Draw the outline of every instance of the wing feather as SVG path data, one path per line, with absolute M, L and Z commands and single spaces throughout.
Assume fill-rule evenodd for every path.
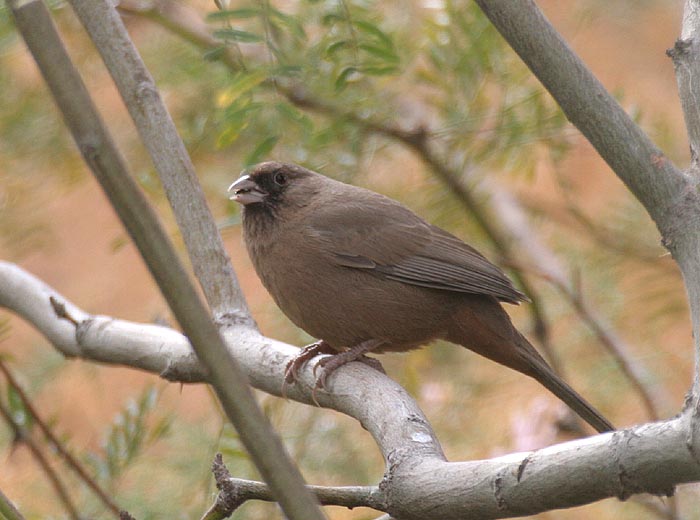
M 331 205 L 332 210 L 314 214 L 310 237 L 322 241 L 323 249 L 329 252 L 333 261 L 348 268 L 365 269 L 385 278 L 413 285 L 449 291 L 488 295 L 505 302 L 516 303 L 527 300 L 526 296 L 516 289 L 503 271 L 489 261 L 475 249 L 450 233 L 427 223 L 407 208 L 397 202 L 372 192 L 355 187 L 363 192 L 363 197 L 359 198 L 362 204 L 361 208 L 348 204 L 346 199 L 341 203 Z

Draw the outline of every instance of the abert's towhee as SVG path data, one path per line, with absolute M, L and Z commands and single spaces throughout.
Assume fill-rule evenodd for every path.
M 369 352 L 408 351 L 440 338 L 458 344 L 537 380 L 600 432 L 614 430 L 612 425 L 554 372 L 526 338 L 518 332 L 499 302 L 517 303 L 526 300 L 503 272 L 470 246 L 449 233 L 423 220 L 402 204 L 374 192 L 337 181 L 290 163 L 266 162 L 252 168 L 230 186 L 231 199 L 243 205 L 243 229 L 246 246 L 259 277 L 282 311 L 298 326 L 321 341 L 306 347 L 287 367 L 286 383 L 294 382 L 299 368 L 309 359 L 320 353 L 334 354 L 318 363 L 324 369 L 315 386 L 322 388 L 330 372 L 352 360 L 369 361 L 363 355 Z

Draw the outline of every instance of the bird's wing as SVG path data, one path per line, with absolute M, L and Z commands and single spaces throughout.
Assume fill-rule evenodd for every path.
M 430 225 L 405 207 L 388 198 L 377 196 L 364 199 L 362 205 L 357 207 L 347 203 L 334 205 L 330 211 L 323 211 L 315 215 L 311 229 L 314 238 L 322 242 L 322 250 L 329 252 L 333 261 L 345 267 L 370 270 L 382 277 L 413 285 L 463 293 L 490 295 L 502 301 L 516 303 L 528 299 L 516 289 L 504 273 L 476 250 L 456 237 L 437 227 Z

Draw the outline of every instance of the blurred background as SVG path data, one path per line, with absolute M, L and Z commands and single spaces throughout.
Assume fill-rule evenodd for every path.
M 692 382 L 693 356 L 685 294 L 678 270 L 659 242 L 659 234 L 645 212 L 562 113 L 471 2 L 428 0 L 407 2 L 335 1 L 233 1 L 219 6 L 203 1 L 129 0 L 121 4 L 127 27 L 152 73 L 189 149 L 256 321 L 265 334 L 301 346 L 312 340 L 286 320 L 259 283 L 241 243 L 238 208 L 227 200 L 226 188 L 245 166 L 269 158 L 294 161 L 344 181 L 362 185 L 401 200 L 425 218 L 470 242 L 509 272 L 534 303 L 507 307 L 516 324 L 562 371 L 573 385 L 619 427 L 676 415 Z M 42 437 L 17 387 L 23 388 L 39 415 L 117 503 L 137 518 L 199 518 L 216 497 L 209 465 L 218 450 L 235 477 L 258 478 L 208 387 L 167 383 L 148 373 L 62 358 L 40 334 L 8 312 L 0 311 L 0 362 L 16 379 L 15 386 L 0 376 L 0 397 L 16 423 L 40 445 L 83 517 L 108 518 L 112 515 L 64 465 Z M 3 5 L 0 15 L 0 240 L 1 259 L 18 263 L 88 312 L 130 320 L 173 324 L 168 309 L 101 191 L 83 163 Z M 480 459 L 576 438 L 563 405 L 535 382 L 447 343 L 409 353 L 380 356 L 388 374 L 407 388 L 428 415 L 450 460 Z M 688 162 L 687 144 L 672 64 L 665 54 L 680 33 L 682 2 L 650 0 L 544 2 L 538 4 L 599 79 L 679 168 Z M 354 419 L 260 394 L 259 399 L 310 483 L 325 485 L 377 484 L 385 467 L 373 441 Z M 50 5 L 64 40 L 136 176 L 184 254 L 175 225 L 148 157 L 99 57 L 68 6 L 57 0 Z M 0 487 L 29 518 L 70 518 L 33 454 L 5 421 L 0 428 Z M 584 507 L 542 514 L 540 518 L 668 518 L 658 511 L 668 503 L 659 499 L 642 504 L 611 499 Z M 697 486 L 682 486 L 673 507 L 677 518 L 699 518 Z M 274 504 L 248 503 L 232 516 L 238 520 L 282 518 Z M 332 519 L 376 519 L 377 511 L 328 507 Z

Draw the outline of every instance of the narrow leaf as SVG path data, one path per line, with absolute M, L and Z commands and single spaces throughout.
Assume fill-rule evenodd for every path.
M 251 154 L 249 154 L 245 161 L 245 166 L 249 166 L 256 163 L 260 162 L 260 159 L 270 153 L 277 143 L 279 139 L 279 136 L 270 136 L 257 145 Z
M 217 38 L 228 41 L 235 41 L 241 43 L 256 43 L 261 42 L 265 39 L 261 36 L 244 30 L 229 28 L 214 30 L 213 35 Z

